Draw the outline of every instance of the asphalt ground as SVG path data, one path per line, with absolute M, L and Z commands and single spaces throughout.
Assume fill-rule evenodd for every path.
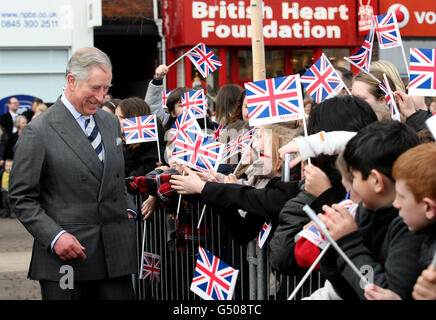
M 33 238 L 17 219 L 4 218 L 0 218 L 0 300 L 41 300 L 40 286 L 38 282 L 28 279 L 27 275 L 30 262 Z

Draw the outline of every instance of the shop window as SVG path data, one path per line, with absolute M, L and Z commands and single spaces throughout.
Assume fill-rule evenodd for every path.
M 343 67 L 348 69 L 349 71 L 350 67 L 349 63 L 345 60 L 344 61 L 344 57 L 348 57 L 350 55 L 350 51 L 349 48 L 324 48 L 323 50 L 324 54 L 328 57 L 333 66 L 338 67 Z
M 305 71 L 305 66 L 309 66 L 313 64 L 313 50 L 311 49 L 297 49 L 292 51 L 292 58 L 291 60 L 294 72 L 294 74 Z
M 282 50 L 265 50 L 265 64 L 266 78 L 273 78 L 283 76 L 285 76 L 285 52 Z M 253 79 L 253 73 L 252 50 L 239 50 L 238 54 L 239 72 L 239 79 Z

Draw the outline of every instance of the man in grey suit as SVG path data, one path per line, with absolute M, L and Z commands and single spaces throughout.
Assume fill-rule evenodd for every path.
M 114 116 L 98 108 L 111 85 L 112 73 L 111 63 L 107 55 L 96 48 L 81 48 L 68 61 L 66 76 L 67 85 L 64 92 L 54 105 L 27 125 L 17 141 L 11 175 L 10 195 L 11 205 L 18 218 L 35 239 L 29 271 L 29 277 L 40 282 L 43 299 L 134 299 L 131 274 L 136 273 L 136 243 L 134 221 L 128 217 L 129 206 L 124 181 L 124 164 L 119 120 Z

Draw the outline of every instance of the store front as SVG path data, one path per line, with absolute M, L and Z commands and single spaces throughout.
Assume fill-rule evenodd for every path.
M 266 77 L 270 78 L 302 72 L 306 65 L 310 65 L 320 57 L 323 52 L 329 57 L 334 65 L 350 67 L 343 57 L 352 54 L 361 44 L 364 35 L 359 36 L 357 30 L 357 6 L 355 0 L 337 0 L 291 1 L 265 1 L 263 9 L 263 24 L 265 51 Z M 163 17 L 167 48 L 167 57 L 166 61 L 168 65 L 200 42 L 205 43 L 216 55 L 224 65 L 206 79 L 201 80 L 209 95 L 213 95 L 223 84 L 234 83 L 241 85 L 245 82 L 252 80 L 252 62 L 250 0 L 235 0 L 221 1 L 208 0 L 200 1 L 187 0 L 178 2 L 163 0 Z M 189 59 L 185 58 L 184 63 L 180 62 L 170 69 L 167 86 L 171 89 L 180 86 L 191 86 L 197 74 Z

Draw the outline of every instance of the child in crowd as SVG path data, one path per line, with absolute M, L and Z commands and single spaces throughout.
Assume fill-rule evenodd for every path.
M 370 267 L 372 277 L 369 281 L 384 288 L 390 289 L 397 293 L 404 299 L 410 299 L 414 282 L 420 270 L 417 262 L 423 237 L 409 231 L 398 214 L 398 210 L 392 206 L 395 196 L 395 184 L 391 172 L 394 161 L 405 151 L 419 144 L 419 140 L 415 132 L 407 126 L 397 121 L 389 120 L 374 122 L 361 130 L 347 143 L 344 153 L 344 158 L 353 176 L 352 189 L 362 200 L 353 219 L 343 207 L 336 204 L 332 206 L 325 205 L 321 208 L 328 216 L 318 214 L 319 218 L 326 226 L 331 236 L 358 269 Z M 364 299 L 364 289 L 361 285 L 360 279 L 345 261 L 334 249 L 330 248 L 321 261 L 321 271 L 332 284 L 335 291 L 343 299 Z
M 395 181 L 396 196 L 393 204 L 399 211 L 399 215 L 407 226 L 410 231 L 425 235 L 425 239 L 422 245 L 419 262 L 420 266 L 424 270 L 415 285 L 412 296 L 416 299 L 436 299 L 436 273 L 432 268 L 431 263 L 436 251 L 436 167 L 433 160 L 436 159 L 436 143 L 426 143 L 415 147 L 405 152 L 395 161 L 392 172 Z M 401 299 L 397 292 L 374 285 L 368 286 L 365 290 L 365 297 L 370 300 L 389 299 Z
M 11 211 L 9 199 L 8 197 L 9 193 L 9 181 L 10 173 L 12 168 L 13 160 L 11 159 L 5 159 L 4 169 L 1 174 L 1 184 L 2 198 L 4 210 L 4 217 L 7 218 L 16 218 L 15 213 Z

